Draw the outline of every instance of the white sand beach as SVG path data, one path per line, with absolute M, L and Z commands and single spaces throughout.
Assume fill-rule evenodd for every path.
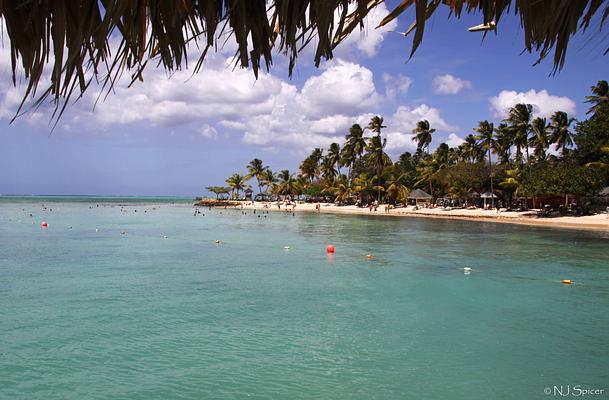
M 376 211 L 355 206 L 339 206 L 329 203 L 320 203 L 319 213 L 350 214 L 384 217 L 421 217 L 454 219 L 517 224 L 564 228 L 596 230 L 609 230 L 609 219 L 605 213 L 601 214 L 577 217 L 573 216 L 553 217 L 539 217 L 536 209 L 523 212 L 509 211 L 486 210 L 478 208 L 474 209 L 416 208 L 412 206 L 397 208 L 388 207 L 384 204 L 380 204 Z M 276 212 L 317 212 L 315 203 L 298 203 L 293 207 L 282 202 L 278 206 L 277 202 L 244 202 L 237 208 L 269 210 Z

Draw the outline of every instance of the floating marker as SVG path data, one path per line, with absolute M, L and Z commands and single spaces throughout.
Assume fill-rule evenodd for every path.
M 41 224 L 42 228 L 46 228 L 48 227 L 48 223 L 45 221 L 44 220 Z
M 332 254 L 335 252 L 335 248 L 332 244 L 328 244 L 326 248 L 327 253 Z
M 290 248 L 290 246 L 284 246 L 285 251 L 286 250 L 289 250 Z
M 163 238 L 166 239 L 167 239 L 167 235 L 164 235 Z
M 570 285 L 574 282 L 573 281 L 569 279 L 566 279 L 562 280 L 562 283 L 566 285 Z
M 368 259 L 374 259 L 374 256 L 371 254 L 367 254 L 366 257 Z

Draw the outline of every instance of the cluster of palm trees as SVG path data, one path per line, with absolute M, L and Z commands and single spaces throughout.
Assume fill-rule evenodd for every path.
M 327 150 L 316 148 L 301 163 L 297 175 L 285 169 L 276 174 L 257 157 L 247 165 L 247 174 L 234 174 L 226 180 L 228 187 L 222 189 L 232 196 L 239 196 L 241 191 L 249 187 L 248 180 L 254 180 L 260 194 L 271 195 L 324 197 L 340 203 L 380 201 L 393 203 L 406 201 L 409 190 L 421 187 L 435 197 L 467 198 L 473 192 L 489 191 L 511 201 L 512 195 L 522 186 L 520 181 L 524 171 L 537 164 L 567 162 L 575 151 L 572 128 L 575 120 L 562 111 L 555 111 L 549 119 L 535 115 L 531 104 L 517 104 L 510 109 L 507 117 L 496 125 L 488 120 L 481 121 L 458 147 L 450 147 L 443 142 L 431 153 L 430 148 L 435 130 L 427 120 L 418 121 L 412 133 L 418 149 L 412 154 L 406 151 L 394 162 L 385 151 L 387 139 L 383 137 L 384 121 L 381 116 L 374 116 L 366 127 L 354 123 L 349 129 L 342 147 L 337 143 L 332 143 Z M 604 80 L 592 88 L 593 95 L 586 98 L 592 106 L 589 112 L 596 114 L 601 107 L 609 107 L 609 88 Z M 599 168 L 604 163 L 587 163 Z

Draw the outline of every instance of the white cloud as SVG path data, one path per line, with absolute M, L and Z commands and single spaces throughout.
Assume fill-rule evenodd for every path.
M 322 74 L 311 77 L 306 81 L 298 98 L 299 104 L 308 116 L 318 116 L 330 114 L 350 113 L 367 110 L 378 104 L 380 99 L 374 84 L 372 71 L 358 64 L 338 60 L 328 64 Z
M 538 92 L 533 89 L 526 92 L 520 92 L 503 90 L 496 96 L 490 98 L 491 110 L 494 116 L 498 118 L 506 118 L 509 113 L 509 109 L 515 105 L 521 103 L 533 105 L 533 111 L 536 116 L 547 117 L 551 116 L 556 111 L 564 111 L 571 115 L 576 115 L 576 103 L 568 97 L 554 96 L 549 94 L 546 89 Z
M 460 137 L 456 134 L 454 133 L 450 133 L 445 143 L 449 145 L 449 147 L 457 147 L 463 143 L 464 143 L 464 139 Z
M 425 104 L 422 104 L 414 108 L 406 106 L 400 106 L 391 118 L 391 127 L 403 132 L 410 132 L 415 128 L 418 121 L 425 120 L 429 121 L 431 128 L 443 131 L 455 130 L 456 128 L 447 123 L 440 115 L 440 111 Z
M 218 133 L 216 129 L 208 124 L 204 124 L 201 128 L 200 130 L 200 134 L 205 138 L 211 139 L 215 139 L 218 137 Z
M 381 21 L 389 12 L 385 3 L 378 4 L 378 6 L 371 10 L 364 20 L 364 31 L 358 33 L 356 29 L 350 36 L 346 38 L 343 44 L 354 46 L 358 50 L 369 57 L 374 56 L 380 47 L 384 39 L 384 35 L 388 32 L 395 30 L 397 27 L 397 20 L 393 20 L 388 24 L 382 27 L 378 28 L 377 27 Z M 353 12 L 356 8 L 356 3 L 349 3 L 349 10 Z
M 471 87 L 471 82 L 454 76 L 450 74 L 443 75 L 437 76 L 433 79 L 432 85 L 435 93 L 442 94 L 456 94 L 463 90 Z
M 385 92 L 386 96 L 390 99 L 395 99 L 397 95 L 406 95 L 410 87 L 413 82 L 412 78 L 399 74 L 396 76 L 387 73 L 383 73 L 382 78 L 385 85 Z

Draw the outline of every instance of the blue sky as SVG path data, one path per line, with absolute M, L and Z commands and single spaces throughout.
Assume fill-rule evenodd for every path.
M 408 60 L 412 39 L 391 31 L 406 31 L 413 14 L 406 14 L 385 30 L 374 30 L 375 22 L 383 16 L 383 9 L 371 16 L 366 33 L 356 33 L 339 48 L 333 60 L 314 68 L 312 50 L 304 50 L 292 79 L 288 78 L 285 60 L 277 54 L 272 72 L 255 81 L 250 70 L 233 70 L 229 65 L 232 53 L 230 46 L 211 56 L 200 73 L 192 77 L 190 71 L 178 73 L 168 79 L 163 71 L 150 69 L 144 75 L 145 82 L 130 89 L 121 88 L 93 110 L 95 90 L 70 108 L 50 136 L 50 108 L 27 114 L 9 125 L 24 85 L 13 88 L 9 79 L 10 60 L 5 42 L 0 55 L 0 194 L 202 195 L 205 186 L 223 184 L 226 177 L 235 172 L 245 173 L 245 165 L 256 156 L 276 171 L 287 168 L 295 173 L 300 162 L 313 147 L 325 147 L 333 141 L 341 141 L 350 125 L 356 122 L 365 124 L 374 113 L 385 117 L 389 151 L 392 157 L 413 149 L 411 130 L 417 120 L 425 118 L 437 129 L 431 148 L 445 141 L 456 146 L 482 118 L 498 122 L 512 104 L 525 101 L 533 104 L 538 115 L 547 116 L 559 108 L 583 119 L 588 106 L 583 102 L 591 85 L 606 77 L 609 58 L 603 56 L 602 42 L 588 40 L 589 34 L 573 39 L 564 70 L 552 76 L 551 59 L 533 67 L 536 55 L 521 54 L 524 44 L 516 17 L 502 19 L 497 35 L 489 34 L 483 42 L 481 33 L 468 33 L 467 27 L 481 23 L 479 16 L 447 20 L 447 14 L 440 12 L 429 21 L 423 43 L 412 59 Z

